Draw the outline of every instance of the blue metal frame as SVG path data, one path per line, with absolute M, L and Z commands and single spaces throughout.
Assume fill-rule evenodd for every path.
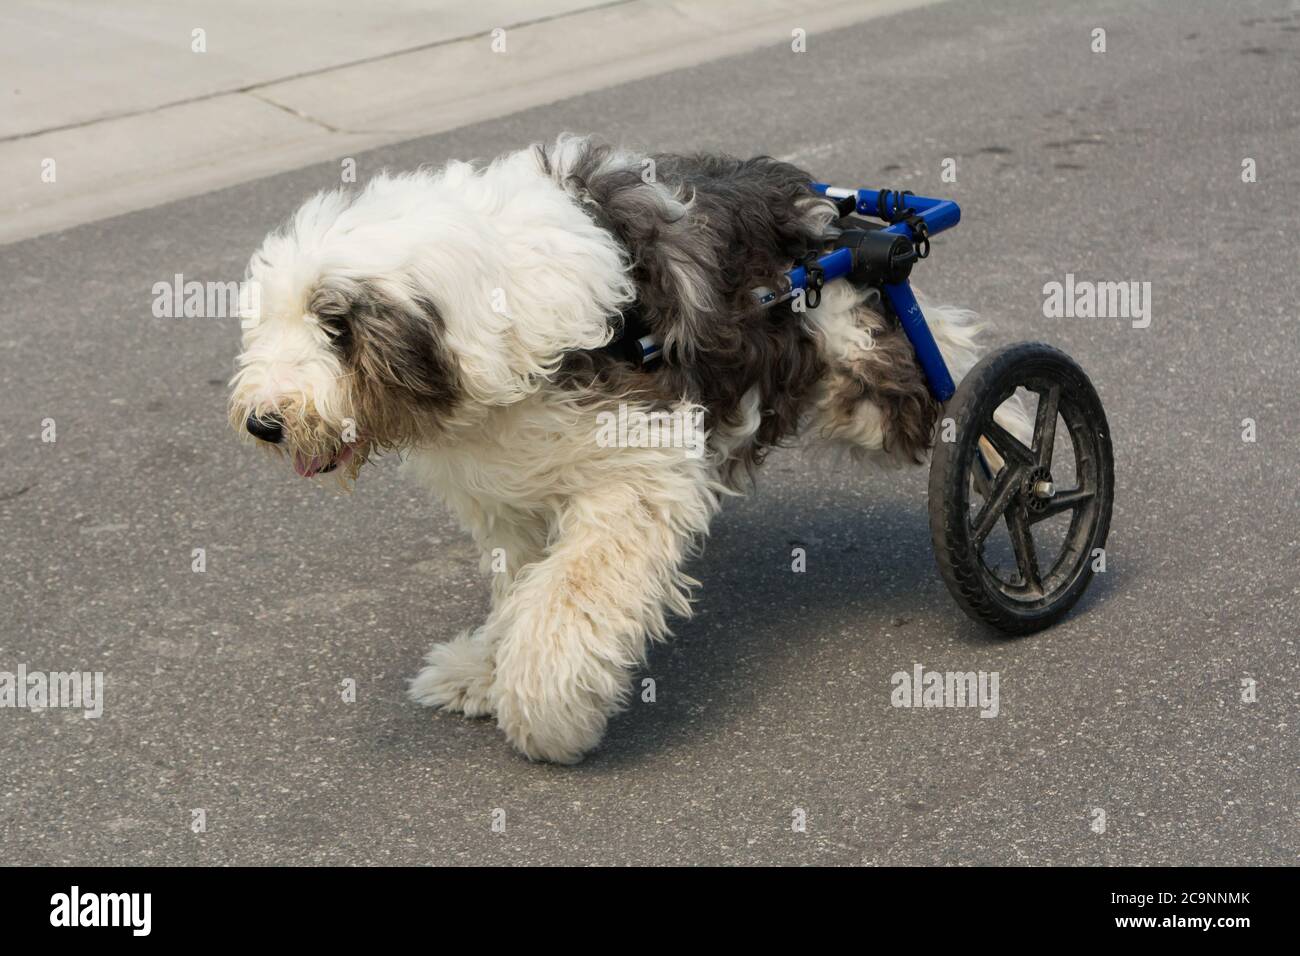
M 916 241 L 916 222 L 924 223 L 926 236 L 932 236 L 958 225 L 961 213 L 956 202 L 884 190 L 847 189 L 812 183 L 813 191 L 832 199 L 854 198 L 856 213 L 890 223 L 881 232 Z M 953 380 L 909 283 L 905 281 L 895 284 L 885 283 L 881 287 L 909 339 L 932 392 L 940 402 L 947 401 L 956 392 Z M 839 248 L 819 257 L 817 263 L 823 283 L 843 278 L 852 272 L 854 265 L 853 249 Z M 787 273 L 787 288 L 779 291 L 761 289 L 755 293 L 760 306 L 768 306 L 791 299 L 808 285 L 808 269 L 799 265 Z M 643 365 L 661 357 L 662 345 L 655 336 L 646 336 L 638 340 L 636 350 Z
M 903 213 L 903 205 L 925 224 L 927 232 L 931 236 L 956 226 L 960 220 L 960 209 L 956 202 L 883 190 L 845 189 L 814 182 L 812 190 L 833 199 L 856 198 L 856 213 L 888 222 Z M 912 345 L 932 392 L 939 401 L 947 401 L 955 391 L 953 380 L 910 285 L 906 282 L 882 285 L 882 292 L 889 301 Z M 853 266 L 852 250 L 837 249 L 817 259 L 826 282 L 848 276 Z M 787 273 L 789 291 L 779 296 L 772 294 L 760 297 L 760 301 L 765 305 L 790 298 L 799 290 L 806 289 L 808 276 L 806 268 L 798 267 Z M 913 226 L 908 222 L 896 222 L 883 228 L 885 233 L 913 238 Z

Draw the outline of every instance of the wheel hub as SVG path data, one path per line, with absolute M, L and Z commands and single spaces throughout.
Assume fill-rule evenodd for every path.
M 1049 470 L 1044 468 L 1034 468 L 1027 476 L 1024 487 L 1024 496 L 1027 507 L 1033 512 L 1042 512 L 1056 493 L 1055 486 Z

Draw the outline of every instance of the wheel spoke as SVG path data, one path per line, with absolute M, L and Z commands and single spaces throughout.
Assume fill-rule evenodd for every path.
M 977 445 L 973 473 L 974 485 L 981 496 L 986 500 L 991 496 L 991 489 L 996 471 L 990 463 L 989 456 L 997 454 L 986 440 L 981 437 Z
M 1020 574 L 1025 585 L 1031 592 L 1042 593 L 1042 586 L 1036 552 L 1029 521 L 1021 512 L 1013 510 L 1006 513 L 1007 525 Z
M 1059 384 L 1052 384 L 1039 395 L 1033 439 L 1033 448 L 1039 468 L 1051 469 L 1060 392 Z
M 981 433 L 987 438 L 1008 464 L 1013 461 L 1023 464 L 1035 464 L 1035 458 L 1033 452 L 1002 426 L 994 420 L 990 420 Z
M 1008 466 L 1003 467 L 996 477 L 990 493 L 972 526 L 972 540 L 976 548 L 980 547 L 998 521 L 1006 511 L 1020 483 L 1018 470 Z
M 1093 491 L 1081 488 L 1078 488 L 1058 493 L 1046 503 L 1042 510 L 1031 513 L 1030 518 L 1032 524 L 1066 511 L 1072 511 L 1084 505 L 1093 498 Z

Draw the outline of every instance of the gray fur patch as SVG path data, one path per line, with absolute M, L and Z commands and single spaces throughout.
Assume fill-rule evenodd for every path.
M 762 409 L 762 422 L 751 443 L 735 451 L 727 473 L 757 464 L 769 448 L 795 433 L 806 398 L 824 370 L 815 341 L 786 303 L 764 310 L 756 307 L 752 293 L 759 287 L 781 288 L 791 262 L 821 247 L 827 227 L 834 217 L 833 205 L 810 192 L 811 176 L 796 167 L 765 156 L 745 161 L 723 156 L 634 155 L 588 141 L 562 140 L 555 148 L 536 147 L 540 165 L 627 248 L 638 293 L 637 309 L 644 323 L 664 342 L 664 360 L 655 373 L 657 392 L 690 398 L 708 409 L 710 429 L 741 425 L 744 395 L 756 389 Z

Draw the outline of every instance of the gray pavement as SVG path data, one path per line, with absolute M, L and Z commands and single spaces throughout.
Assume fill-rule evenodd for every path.
M 575 769 L 533 765 L 514 755 L 491 724 L 425 712 L 402 695 L 428 645 L 482 619 L 487 603 L 473 552 L 445 514 L 382 462 L 347 497 L 302 481 L 235 442 L 225 423 L 225 390 L 239 333 L 231 320 L 153 318 L 151 286 L 178 273 L 198 279 L 236 279 L 261 236 L 311 191 L 337 181 L 335 161 L 0 248 L 0 669 L 105 671 L 105 715 L 0 709 L 0 861 L 7 863 L 399 863 L 1296 864 L 1297 855 L 1300 587 L 1295 400 L 1300 53 L 1300 5 L 1286 0 L 985 3 L 957 1 L 812 36 L 803 55 L 782 44 L 360 155 L 359 172 L 496 153 L 573 128 L 664 150 L 716 149 L 791 157 L 830 181 L 953 195 L 966 214 L 917 274 L 931 294 L 977 308 L 995 322 L 994 342 L 1044 338 L 1068 350 L 1093 374 L 1113 427 L 1118 488 L 1106 570 L 1071 618 L 1037 637 L 1003 641 L 965 620 L 938 579 L 928 537 L 924 470 L 868 475 L 774 454 L 755 494 L 728 506 L 692 572 L 704 581 L 697 615 L 649 657 L 658 696 L 614 720 L 603 748 Z M 931 669 L 998 671 L 1001 715 L 890 707 L 890 675 L 919 662 Z M 1152 282 L 1154 317 L 1147 330 L 1120 319 L 1044 319 L 1043 283 L 1078 278 Z M 807 573 L 790 573 L 793 546 L 808 549 Z M 957 183 L 939 181 L 945 157 L 957 159 Z M 1255 159 L 1259 182 L 1241 182 L 1242 159 Z M 1107 52 L 1090 52 L 1095 27 L 1106 29 Z M 202 547 L 207 571 L 191 571 L 191 549 Z M 58 441 L 42 442 L 43 419 L 54 419 Z M 1243 418 L 1256 421 L 1257 441 L 1242 441 Z

